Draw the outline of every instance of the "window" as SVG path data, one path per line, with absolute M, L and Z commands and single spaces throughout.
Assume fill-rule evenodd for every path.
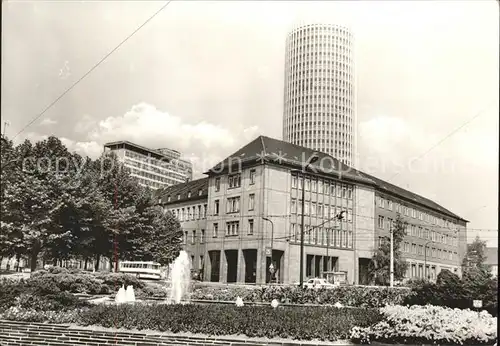
M 322 180 L 318 180 L 318 187 L 317 191 L 318 193 L 322 193 L 323 191 L 323 182 Z
M 323 217 L 323 206 L 322 204 L 318 204 L 317 207 L 317 214 L 319 217 Z
M 347 230 L 343 230 L 342 233 L 342 247 L 345 248 L 347 247 Z
M 310 180 L 308 179 L 306 179 L 305 184 L 305 191 L 310 191 Z
M 255 198 L 255 194 L 250 194 L 249 197 L 249 210 L 254 210 Z
M 194 219 L 200 219 L 201 210 L 201 206 L 194 207 L 195 211 L 194 212 Z
M 249 227 L 248 229 L 248 233 L 249 235 L 253 235 L 254 231 L 254 221 L 255 220 L 252 219 L 248 220 Z
M 316 215 L 316 203 L 312 202 L 311 205 L 311 215 L 314 215 L 312 216 Z
M 297 229 L 297 225 L 293 223 L 291 225 L 291 235 L 292 241 L 296 242 L 298 238 Z
M 352 199 L 353 198 L 352 194 L 353 192 L 352 188 L 349 188 L 348 191 L 348 199 Z
M 196 243 L 196 230 L 193 230 L 192 233 L 192 238 L 191 243 L 194 244 Z
M 220 177 L 219 177 L 215 179 L 215 190 L 216 192 L 220 191 Z
M 214 203 L 214 215 L 219 215 L 219 200 L 215 200 Z
M 385 208 L 385 199 L 381 198 L 380 201 L 380 206 L 381 208 Z
M 187 198 L 191 198 L 191 191 L 188 191 L 188 193 Z
M 291 202 L 291 214 L 295 214 L 296 212 L 296 207 L 297 209 L 296 203 L 296 199 L 292 199 Z
M 305 215 L 309 215 L 309 208 L 310 204 L 309 202 L 305 202 L 304 205 L 304 209 L 305 207 L 304 213 Z
M 177 200 L 180 200 L 180 194 L 177 194 Z
M 328 194 L 329 189 L 329 185 L 327 181 L 325 181 L 323 185 L 323 192 L 324 194 Z
M 393 202 L 392 201 L 388 201 L 388 209 L 392 211 L 393 209 Z
M 239 221 L 233 221 L 231 222 L 227 222 L 226 225 L 227 225 L 226 230 L 226 236 L 234 236 L 239 234 Z
M 237 174 L 229 175 L 228 180 L 229 178 L 229 188 L 236 188 L 241 186 L 241 176 L 238 172 Z
M 335 231 L 335 245 L 336 247 L 340 247 L 340 231 L 341 230 L 337 229 Z
M 335 197 L 336 193 L 336 185 L 332 183 L 330 186 L 330 193 L 332 197 Z
M 207 214 L 207 204 L 204 204 L 203 209 L 203 218 L 206 218 Z
M 217 237 L 218 235 L 218 223 L 214 223 L 213 226 L 213 237 Z
M 316 192 L 317 190 L 317 182 L 316 180 L 312 180 L 311 185 L 312 183 L 311 187 L 311 191 L 313 192 Z
M 203 229 L 201 230 L 200 243 L 204 243 L 205 241 L 205 230 Z
M 188 232 L 186 231 L 184 232 L 184 236 L 183 243 L 186 244 L 187 244 L 188 236 Z
M 232 197 L 227 199 L 227 213 L 232 213 L 239 212 L 240 208 L 240 197 Z
M 383 216 L 379 216 L 378 219 L 378 227 L 382 229 L 384 228 L 384 218 Z
M 203 190 L 199 189 L 198 194 L 200 197 L 202 195 L 202 191 Z
M 419 245 L 419 253 L 417 254 L 422 255 L 423 255 L 423 245 Z
M 170 202 L 171 201 L 171 197 L 170 194 L 167 198 L 167 202 Z
M 411 250 L 412 254 L 416 254 L 417 250 L 416 244 L 413 244 L 412 242 L 412 246 Z
M 390 218 L 388 218 L 387 221 L 387 229 L 391 230 L 393 227 L 393 220 Z
M 338 198 L 342 197 L 342 191 L 340 186 L 337 186 L 337 196 Z
M 256 171 L 255 169 L 251 169 L 249 174 L 250 182 L 251 185 L 255 184 L 255 179 Z
M 379 235 L 378 240 L 378 248 L 381 248 L 384 242 L 384 237 L 380 237 Z
M 293 175 L 292 176 L 292 188 L 297 188 L 297 176 Z
M 378 207 L 382 208 L 382 198 L 380 197 L 377 198 L 378 203 Z
M 348 231 L 348 248 L 352 249 L 353 247 L 353 231 Z

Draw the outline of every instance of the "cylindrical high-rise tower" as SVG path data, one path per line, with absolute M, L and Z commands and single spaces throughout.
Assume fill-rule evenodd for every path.
M 354 164 L 356 124 L 354 78 L 353 35 L 347 27 L 330 24 L 310 24 L 297 27 L 289 33 L 286 42 L 283 132 L 283 140 L 326 153 L 351 166 Z

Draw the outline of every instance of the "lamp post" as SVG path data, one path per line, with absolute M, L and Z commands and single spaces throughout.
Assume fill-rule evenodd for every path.
M 425 275 L 423 276 L 427 278 L 428 281 L 430 279 L 427 270 L 427 251 L 426 253 L 427 245 L 433 242 L 432 241 L 432 240 L 428 241 L 427 241 L 424 246 L 424 269 Z
M 319 157 L 317 153 L 313 153 L 313 154 L 304 165 L 302 173 L 302 192 L 301 209 L 302 207 L 301 214 L 301 225 L 300 248 L 300 264 L 299 268 L 300 268 L 299 272 L 300 278 L 300 286 L 303 287 L 303 271 L 304 249 L 304 216 L 305 212 L 304 208 L 305 202 L 305 173 L 309 165 L 317 161 Z
M 273 263 L 273 248 L 274 230 L 274 226 L 273 221 L 266 217 L 263 217 L 263 220 L 267 221 L 271 223 L 271 247 L 270 251 L 271 263 L 269 267 L 270 275 L 270 283 L 272 284 L 273 275 L 275 271 L 275 269 Z

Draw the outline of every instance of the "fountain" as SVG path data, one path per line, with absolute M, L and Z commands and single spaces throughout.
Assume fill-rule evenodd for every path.
M 134 303 L 135 301 L 135 295 L 133 287 L 134 286 L 128 285 L 125 293 L 126 302 Z
M 170 294 L 167 303 L 171 304 L 172 303 L 179 304 L 189 291 L 190 286 L 191 272 L 191 260 L 187 252 L 182 250 L 176 260 L 170 265 L 169 276 L 169 280 L 171 284 L 170 289 Z
M 118 291 L 115 298 L 115 302 L 118 304 L 125 303 L 127 300 L 126 291 L 124 287 L 124 285 L 122 285 Z

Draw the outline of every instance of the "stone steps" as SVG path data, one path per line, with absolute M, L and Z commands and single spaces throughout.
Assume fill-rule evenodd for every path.
M 226 346 L 263 346 L 267 345 L 278 346 L 298 346 L 302 345 L 312 346 L 312 343 L 288 342 L 269 342 L 261 341 L 219 337 L 195 337 L 170 334 L 153 334 L 137 332 L 111 331 L 94 331 L 86 329 L 81 329 L 67 325 L 60 325 L 28 322 L 8 321 L 0 320 L 0 346 L 26 346 L 31 345 L 64 346 L 70 345 L 81 346 L 108 346 L 112 345 L 129 346 L 165 346 L 169 345 L 198 346 L 203 345 Z

